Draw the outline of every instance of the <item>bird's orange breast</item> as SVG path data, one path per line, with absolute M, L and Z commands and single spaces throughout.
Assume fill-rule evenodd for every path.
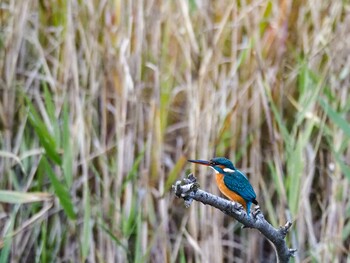
M 219 189 L 221 193 L 231 200 L 239 203 L 243 206 L 245 210 L 247 209 L 245 200 L 239 195 L 232 191 L 225 185 L 224 180 L 223 181 L 224 176 L 223 174 L 217 173 L 216 176 L 216 182 Z

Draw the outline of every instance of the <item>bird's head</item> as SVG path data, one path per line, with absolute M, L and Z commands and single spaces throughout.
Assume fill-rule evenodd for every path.
M 230 160 L 226 158 L 222 157 L 215 157 L 209 161 L 201 160 L 187 160 L 190 162 L 194 163 L 208 166 L 212 168 L 217 173 L 222 173 L 220 174 L 229 173 L 235 172 L 236 169 Z

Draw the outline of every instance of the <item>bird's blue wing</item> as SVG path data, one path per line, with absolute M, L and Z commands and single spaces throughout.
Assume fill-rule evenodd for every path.
M 241 196 L 245 201 L 252 202 L 256 197 L 254 190 L 251 185 L 247 178 L 243 173 L 238 170 L 234 170 L 236 171 L 232 173 L 226 173 L 224 177 L 224 182 L 227 187 L 234 192 Z

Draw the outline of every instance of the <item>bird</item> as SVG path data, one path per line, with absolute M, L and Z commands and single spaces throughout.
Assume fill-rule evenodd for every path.
M 250 217 L 250 210 L 252 203 L 258 205 L 256 198 L 256 194 L 246 175 L 235 167 L 232 162 L 228 159 L 224 157 L 214 157 L 210 161 L 200 160 L 193 160 L 189 159 L 188 161 L 192 163 L 208 166 L 214 170 L 216 174 L 216 182 L 219 189 L 222 194 L 232 201 L 237 202 L 243 206 L 246 211 L 249 219 Z

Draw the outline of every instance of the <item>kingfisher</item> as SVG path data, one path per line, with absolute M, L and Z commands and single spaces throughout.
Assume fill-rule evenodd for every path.
M 208 166 L 214 170 L 216 174 L 216 182 L 219 189 L 221 193 L 231 200 L 239 203 L 243 206 L 246 211 L 249 219 L 250 215 L 250 210 L 252 203 L 258 205 L 256 198 L 256 194 L 246 175 L 237 169 L 229 159 L 222 157 L 215 157 L 209 161 L 201 160 L 187 160 L 190 162 L 203 165 Z

